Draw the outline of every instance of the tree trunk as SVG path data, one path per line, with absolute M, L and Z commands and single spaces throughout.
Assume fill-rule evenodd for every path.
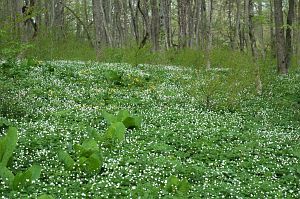
M 249 31 L 248 33 L 249 29 L 249 0 L 244 0 L 244 29 L 243 27 L 244 31 L 244 42 L 246 46 L 246 47 L 248 50 L 250 45 L 249 44 L 250 37 L 249 39 Z
M 240 49 L 240 51 L 243 51 L 243 47 L 242 43 L 243 43 L 242 39 L 241 24 L 241 4 L 240 0 L 236 0 L 236 8 L 237 6 L 236 14 L 235 35 L 235 41 L 236 39 L 235 43 L 236 49 Z
M 275 50 L 276 52 L 275 46 L 276 48 L 275 40 L 274 25 L 274 14 L 273 9 L 274 11 L 273 6 L 273 0 L 269 0 L 270 8 L 270 42 L 271 54 L 275 57 L 276 57 L 276 53 Z
M 200 26 L 201 32 L 201 49 L 206 49 L 207 33 L 207 24 L 206 7 L 206 2 L 205 0 L 201 0 L 201 8 L 200 12 L 201 28 Z
M 262 85 L 260 75 L 260 70 L 258 62 L 258 56 L 256 40 L 254 32 L 254 25 L 253 21 L 254 15 L 254 4 L 253 0 L 249 0 L 248 8 L 249 18 L 249 35 L 251 47 L 251 50 L 255 66 L 256 88 L 258 94 L 260 95 L 262 92 Z
M 158 51 L 159 50 L 159 46 L 160 22 L 159 11 L 158 4 L 157 0 L 151 0 L 151 33 L 152 47 L 154 51 Z
M 207 66 L 206 64 L 207 69 L 210 69 L 211 67 L 211 58 L 210 58 L 212 46 L 212 24 L 213 8 L 213 0 L 209 0 L 208 5 L 208 12 L 207 29 L 207 38 L 208 38 L 206 50 L 207 62 Z
M 274 7 L 275 23 L 275 27 L 276 43 L 276 47 L 277 65 L 278 73 L 283 74 L 287 74 L 288 72 L 288 68 L 286 62 L 286 49 L 284 29 L 283 16 L 283 11 L 282 0 L 274 0 Z
M 101 8 L 99 7 L 102 7 L 101 2 L 101 0 L 92 0 L 93 10 L 93 17 L 95 28 L 95 45 L 97 53 L 98 59 L 101 53 L 102 39 L 102 29 L 103 31 L 101 24 L 103 17 L 101 12 Z
M 259 26 L 259 39 L 261 54 L 263 59 L 265 59 L 265 55 L 266 53 L 265 48 L 264 33 L 263 21 L 261 20 L 260 19 Z M 258 4 L 258 13 L 260 17 L 263 17 L 263 6 L 262 1 L 259 1 Z
M 64 0 L 55 0 L 53 1 L 54 5 L 53 9 L 54 13 L 53 25 L 55 38 L 56 40 L 60 40 L 64 38 L 64 7 L 62 3 L 64 3 Z
M 171 0 L 164 0 L 160 3 L 162 4 L 163 14 L 163 23 L 164 27 L 165 45 L 166 49 L 172 48 L 171 47 Z
M 186 14 L 187 16 L 186 9 L 186 2 L 183 0 L 177 0 L 178 4 L 178 22 L 179 27 L 178 40 L 179 46 L 180 48 L 184 48 L 186 47 L 187 35 L 187 23 Z
M 298 27 L 297 40 L 298 38 L 297 47 L 297 62 L 299 67 L 300 65 L 300 0 L 298 2 L 298 15 L 297 19 Z
M 286 67 L 289 68 L 291 64 L 291 58 L 293 53 L 292 42 L 292 35 L 293 27 L 292 29 L 294 19 L 295 11 L 295 4 L 294 0 L 289 0 L 289 7 L 287 19 L 286 39 Z

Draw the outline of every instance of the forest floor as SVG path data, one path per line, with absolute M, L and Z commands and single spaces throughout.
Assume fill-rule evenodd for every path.
M 4 129 L 11 124 L 18 128 L 18 142 L 9 169 L 14 173 L 24 170 L 33 164 L 39 164 L 42 169 L 40 178 L 25 188 L 13 190 L 2 182 L 0 176 L 0 198 L 35 198 L 44 194 L 52 195 L 53 198 L 237 198 L 300 198 L 300 74 L 295 72 L 286 77 L 271 77 L 265 85 L 262 96 L 256 96 L 251 83 L 238 87 L 238 81 L 226 79 L 231 69 L 220 69 L 202 73 L 193 69 L 171 66 L 162 66 L 140 65 L 135 67 L 125 64 L 117 64 L 82 62 L 55 61 L 29 64 L 11 69 L 0 69 L 3 73 L 0 78 L 2 92 L 0 108 L 0 126 Z M 108 143 L 97 139 L 102 158 L 101 168 L 90 172 L 77 168 L 68 170 L 65 162 L 58 157 L 59 151 L 64 150 L 77 162 L 75 145 L 83 143 L 87 139 L 95 139 L 95 131 L 100 137 L 107 134 L 108 123 L 105 119 L 105 112 L 116 114 L 122 110 L 127 110 L 131 114 L 142 118 L 141 127 L 126 130 L 125 139 L 114 140 L 113 135 Z M 225 86 L 229 81 L 232 87 Z

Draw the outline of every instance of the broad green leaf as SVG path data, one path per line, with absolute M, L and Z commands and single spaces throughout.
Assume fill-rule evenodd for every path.
M 126 110 L 123 110 L 119 111 L 119 112 L 116 117 L 117 118 L 117 122 L 121 122 L 126 119 L 126 118 L 130 116 L 130 113 Z
M 111 114 L 106 112 L 107 111 L 103 111 L 102 115 L 103 117 L 106 121 L 109 126 L 111 124 L 117 122 L 117 117 Z
M 127 129 L 140 128 L 141 126 L 142 121 L 141 117 L 134 116 L 132 117 L 128 117 L 123 120 L 123 123 Z
M 167 180 L 166 189 L 169 193 L 176 192 L 177 188 L 178 190 L 178 185 L 180 184 L 180 180 L 175 176 L 171 175 L 173 176 L 170 176 Z
M 13 174 L 9 169 L 2 165 L 0 165 L 0 179 L 4 182 L 9 186 L 12 186 L 12 184 L 14 180 L 14 176 Z
M 88 132 L 90 137 L 94 139 L 98 142 L 103 142 L 104 141 L 104 137 L 98 133 L 96 129 L 90 127 L 90 128 L 87 129 Z
M 41 167 L 38 165 L 34 165 L 27 170 L 28 171 L 23 172 L 19 172 L 15 177 L 13 183 L 13 189 L 16 190 L 17 190 L 23 187 L 29 186 L 32 182 L 34 180 L 38 179 L 40 177 L 41 171 Z
M 118 123 L 114 123 L 111 125 L 110 126 L 106 132 L 105 136 L 107 137 L 105 138 L 112 140 L 114 142 L 122 142 L 125 138 L 125 134 L 126 128 L 122 122 L 116 122 Z
M 44 194 L 40 196 L 39 195 L 38 199 L 54 199 L 54 197 L 51 197 L 53 196 L 46 194 Z
M 102 166 L 103 162 L 103 158 L 102 158 L 101 154 L 95 153 L 91 155 L 86 161 L 86 163 L 88 171 L 95 171 L 99 170 Z
M 61 150 L 60 152 L 59 150 L 58 157 L 59 159 L 64 165 L 67 170 L 73 170 L 74 166 L 75 166 L 75 162 L 69 154 L 70 153 L 68 153 L 65 151 Z
M 0 139 L 0 164 L 4 165 L 2 166 L 7 166 L 7 164 L 10 158 L 12 157 L 14 149 L 16 148 L 17 140 L 17 129 L 14 127 L 9 127 L 9 128 L 5 137 Z
M 98 152 L 99 151 L 99 147 L 98 146 L 97 141 L 96 141 L 93 139 L 87 139 L 81 144 L 83 145 L 78 145 L 77 143 L 74 147 L 75 150 L 78 155 L 79 156 L 83 156 L 88 157 L 95 152 Z
M 178 186 L 178 191 L 179 191 L 183 193 L 188 193 L 188 192 L 190 189 L 190 185 L 187 179 L 182 179 L 184 180 L 181 180 Z

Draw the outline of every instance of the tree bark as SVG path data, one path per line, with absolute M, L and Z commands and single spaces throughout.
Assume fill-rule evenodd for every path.
M 207 29 L 207 39 L 208 37 L 206 52 L 207 59 L 207 63 L 206 68 L 209 69 L 211 68 L 211 58 L 212 42 L 212 36 L 213 38 L 212 31 L 212 24 L 213 8 L 213 0 L 209 0 L 208 3 L 208 12 Z
M 261 53 L 263 59 L 265 59 L 266 53 L 265 45 L 264 36 L 264 31 L 263 22 L 261 19 L 259 22 L 259 41 Z M 261 18 L 263 17 L 263 6 L 262 1 L 259 1 L 258 4 L 258 13 Z
M 253 0 L 249 0 L 248 8 L 249 18 L 249 35 L 251 47 L 251 50 L 255 66 L 256 88 L 257 93 L 260 95 L 262 94 L 262 86 L 260 74 L 260 70 L 258 62 L 258 52 L 257 47 L 256 40 L 254 32 L 254 25 L 253 21 L 254 15 L 254 4 Z
M 288 69 L 291 65 L 291 58 L 293 53 L 292 42 L 292 35 L 293 27 L 292 29 L 294 19 L 295 11 L 295 4 L 294 0 L 289 0 L 289 7 L 287 19 L 286 39 L 286 66 Z
M 159 46 L 160 22 L 159 11 L 158 4 L 157 0 L 151 0 L 151 32 L 152 48 L 154 51 L 158 51 L 159 50 Z
M 275 27 L 276 43 L 276 47 L 277 65 L 278 73 L 282 74 L 286 74 L 288 73 L 288 69 L 286 61 L 286 48 L 285 39 L 284 28 L 283 15 L 283 11 L 282 0 L 274 0 L 274 7 L 275 23 Z
M 300 0 L 298 2 L 298 12 L 297 23 L 298 27 L 297 38 L 298 42 L 297 40 L 297 62 L 299 67 L 300 65 Z

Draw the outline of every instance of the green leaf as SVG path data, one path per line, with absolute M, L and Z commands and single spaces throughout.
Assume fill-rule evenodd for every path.
M 68 153 L 65 151 L 61 150 L 60 152 L 59 150 L 58 157 L 59 159 L 64 165 L 67 170 L 73 170 L 75 165 L 75 162 L 69 154 L 70 153 Z
M 9 127 L 9 128 L 5 137 L 0 139 L 0 164 L 6 167 L 9 160 L 12 157 L 14 149 L 16 148 L 17 140 L 17 129 L 14 127 Z
M 179 191 L 183 193 L 188 193 L 188 192 L 190 189 L 190 185 L 187 179 L 182 179 L 184 180 L 181 180 L 178 186 L 178 191 Z
M 104 137 L 98 133 L 96 129 L 90 127 L 86 130 L 88 131 L 90 137 L 94 139 L 98 142 L 103 142 L 104 141 Z
M 178 185 L 180 184 L 180 180 L 175 176 L 171 175 L 173 176 L 170 176 L 167 180 L 166 189 L 169 193 L 176 192 L 177 188 L 178 190 Z
M 117 117 L 111 114 L 106 112 L 107 111 L 103 111 L 102 114 L 103 117 L 106 121 L 109 126 L 111 124 L 117 122 Z
M 130 116 L 130 113 L 126 110 L 123 110 L 119 111 L 119 112 L 116 117 L 117 121 L 117 122 L 121 122 L 126 119 L 126 118 Z
M 99 170 L 102 166 L 103 162 L 103 159 L 100 153 L 98 154 L 99 153 L 95 153 L 91 155 L 86 161 L 88 171 L 95 171 Z
M 29 186 L 32 182 L 34 180 L 38 179 L 40 177 L 41 171 L 41 167 L 38 165 L 34 165 L 27 170 L 28 171 L 22 172 L 18 172 L 13 181 L 13 189 L 16 190 L 17 190 L 23 187 Z
M 134 116 L 132 117 L 128 117 L 123 120 L 123 123 L 127 129 L 140 128 L 141 126 L 142 121 L 141 117 Z
M 80 156 L 84 156 L 88 158 L 90 155 L 96 152 L 99 152 L 99 148 L 97 143 L 98 142 L 93 139 L 86 139 L 88 140 L 83 140 L 85 141 L 81 144 L 83 145 L 78 145 L 78 144 L 74 146 L 76 153 Z
M 54 199 L 54 197 L 51 197 L 53 196 L 46 194 L 44 194 L 40 196 L 39 195 L 38 199 Z
M 2 165 L 0 165 L 0 179 L 6 184 L 11 187 L 14 180 L 14 176 L 12 172 L 9 169 Z
M 118 123 L 114 123 L 111 125 L 110 126 L 106 132 L 105 137 L 110 140 L 114 142 L 122 142 L 125 138 L 125 134 L 126 128 L 122 122 L 116 122 Z

